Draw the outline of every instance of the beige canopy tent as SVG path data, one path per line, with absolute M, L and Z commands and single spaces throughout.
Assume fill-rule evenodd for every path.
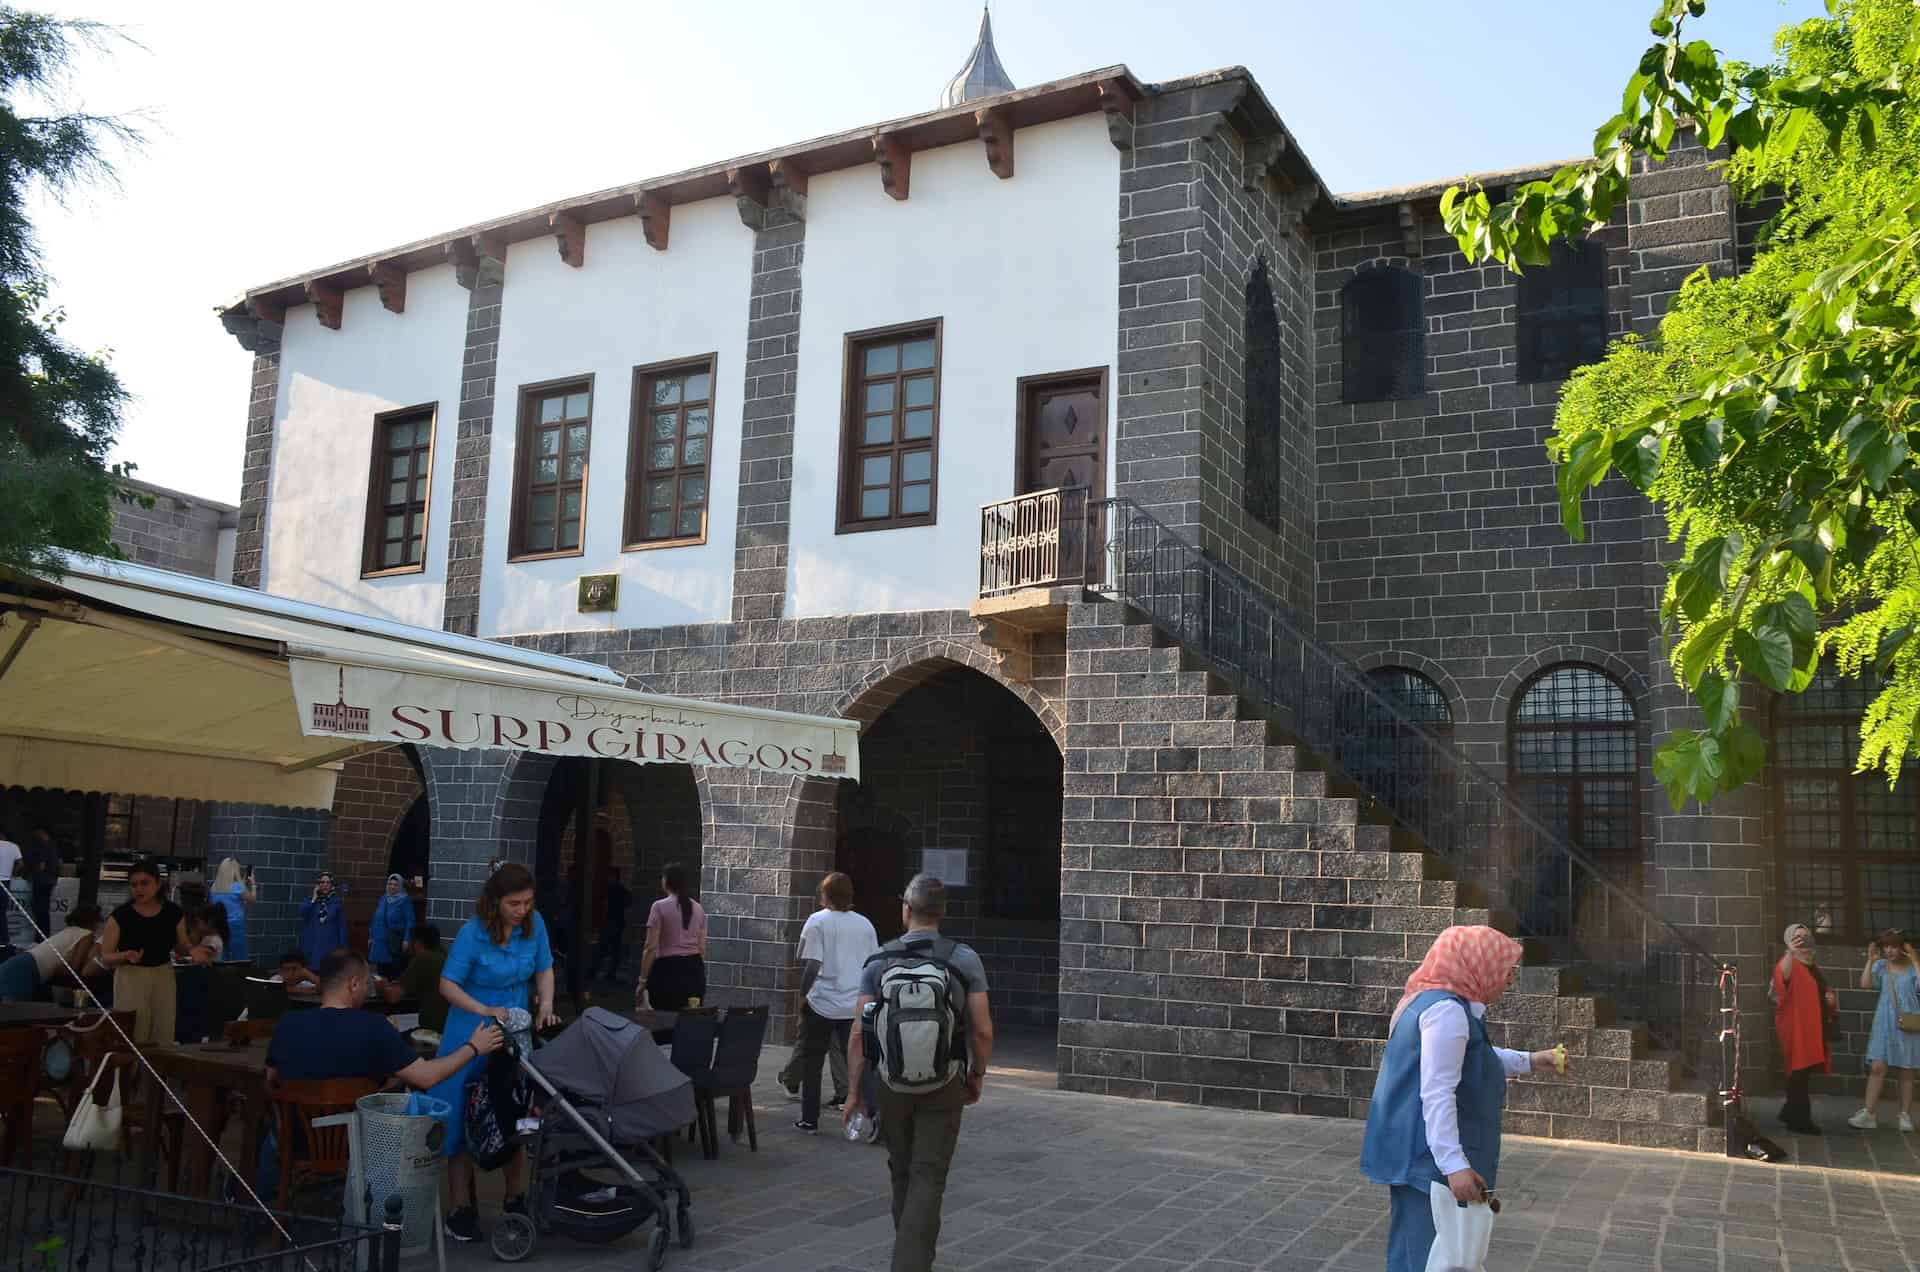
M 329 809 L 339 762 L 357 752 L 410 742 L 425 746 L 517 750 L 645 763 L 675 762 L 810 775 L 858 778 L 858 722 L 646 694 L 626 689 L 620 674 L 600 665 L 299 602 L 140 565 L 74 556 L 60 582 L 0 573 L 0 784 Z

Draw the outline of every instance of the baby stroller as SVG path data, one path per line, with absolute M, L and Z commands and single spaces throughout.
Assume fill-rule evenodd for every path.
M 681 1247 L 691 1247 L 694 1237 L 689 1191 L 681 1177 L 647 1142 L 681 1130 L 696 1118 L 691 1084 L 640 1026 L 601 1008 L 591 1008 L 535 1053 L 510 1040 L 521 1069 L 548 1098 L 525 1142 L 529 1157 L 528 1214 L 504 1214 L 492 1233 L 492 1252 L 503 1261 L 520 1261 L 530 1256 L 540 1234 L 556 1233 L 593 1244 L 614 1241 L 653 1221 L 648 1248 L 651 1269 L 664 1266 L 670 1237 L 676 1233 Z M 638 1169 L 629 1155 L 642 1159 Z

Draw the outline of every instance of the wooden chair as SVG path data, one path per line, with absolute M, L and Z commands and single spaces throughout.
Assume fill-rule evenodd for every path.
M 315 1120 L 353 1111 L 357 1099 L 380 1090 L 378 1084 L 364 1079 L 331 1079 L 306 1081 L 283 1080 L 270 1092 L 280 1160 L 275 1208 L 286 1211 L 297 1184 L 346 1179 L 349 1163 L 349 1134 L 346 1125 L 314 1126 Z
M 717 1155 L 716 1101 L 723 1094 L 729 1103 L 728 1135 L 737 1141 L 743 1125 L 752 1151 L 757 1152 L 757 1133 L 751 1092 L 768 1026 L 769 1008 L 762 1006 L 728 1008 L 721 1021 L 713 1060 L 706 1074 L 693 1077 L 697 1105 L 704 1109 L 705 1135 L 709 1158 Z
M 709 1119 L 709 1108 L 699 1095 L 699 1083 L 711 1074 L 720 1024 L 719 1012 L 716 1008 L 705 1007 L 679 1011 L 670 1039 L 670 1062 L 695 1083 L 696 1122 L 689 1127 L 689 1139 L 698 1138 L 704 1157 L 711 1158 L 717 1155 L 717 1135 Z
M 230 1021 L 224 1026 L 223 1035 L 226 1042 L 235 1046 L 243 1046 L 256 1041 L 270 1039 L 278 1020 L 270 1019 L 259 1020 Z
M 0 1149 L 0 1162 L 30 1169 L 33 1111 L 38 1092 L 44 1043 L 38 1031 L 31 1028 L 0 1029 L 0 1119 L 5 1123 L 4 1142 Z

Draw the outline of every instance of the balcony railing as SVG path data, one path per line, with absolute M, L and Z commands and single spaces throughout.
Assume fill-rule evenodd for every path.
M 979 594 L 983 599 L 1026 590 L 1087 584 L 1096 577 L 1089 574 L 1089 563 L 1098 564 L 1100 553 L 1093 541 L 1088 492 L 1085 488 L 1067 487 L 1031 493 L 985 505 L 982 509 Z

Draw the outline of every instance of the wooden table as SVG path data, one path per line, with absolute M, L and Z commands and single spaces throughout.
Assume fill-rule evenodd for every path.
M 33 1026 L 57 1026 L 68 1022 L 88 1013 L 78 1009 L 37 1002 L 0 1002 L 0 1029 L 23 1028 Z
M 266 1066 L 267 1042 L 257 1041 L 239 1049 L 224 1043 L 149 1048 L 145 1052 L 154 1070 L 175 1090 L 193 1119 L 210 1134 L 216 1134 L 223 1099 L 230 1094 L 241 1096 L 243 1132 L 239 1159 L 232 1164 L 251 1180 L 259 1133 L 267 1113 Z M 183 1189 L 190 1196 L 208 1196 L 212 1155 L 207 1142 L 190 1126 L 182 1127 L 182 1146 L 175 1148 L 179 1157 L 170 1164 L 170 1175 L 177 1176 L 182 1163 L 187 1168 Z M 142 1136 L 137 1165 L 139 1179 L 148 1179 L 153 1166 L 155 1135 Z M 171 1109 L 172 1101 L 149 1079 L 148 1096 L 158 1107 Z

